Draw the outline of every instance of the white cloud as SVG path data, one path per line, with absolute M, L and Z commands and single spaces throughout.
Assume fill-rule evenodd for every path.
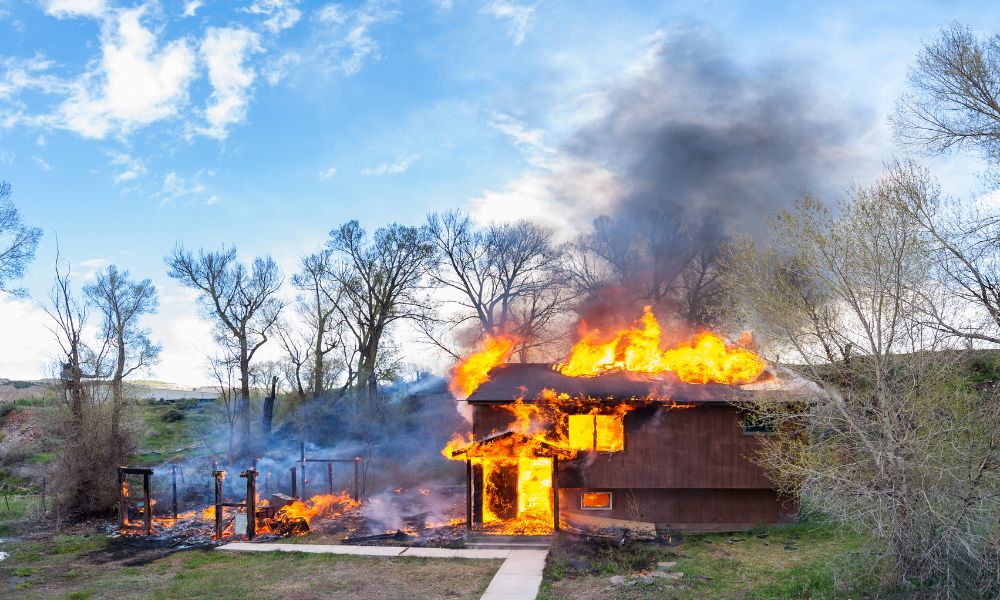
M 168 172 L 164 177 L 161 190 L 157 195 L 160 199 L 160 206 L 172 205 L 178 200 L 184 199 L 191 200 L 199 200 L 209 193 L 209 189 L 202 180 L 205 176 L 211 177 L 215 175 L 213 171 L 203 169 L 196 172 L 194 176 L 189 178 L 179 175 L 174 171 Z M 219 200 L 218 196 L 212 194 L 203 199 L 207 205 L 216 204 Z
M 0 294 L 0 329 L 8 340 L 17 340 L 17 343 L 0 344 L 0 377 L 23 379 L 38 379 L 49 376 L 47 366 L 52 363 L 59 350 L 53 335 L 46 327 L 50 319 L 35 302 L 25 299 L 17 299 L 5 294 Z
M 439 9 L 447 11 L 452 9 L 454 4 L 453 0 L 438 0 Z
M 371 176 L 394 175 L 404 173 L 411 167 L 413 163 L 419 159 L 419 155 L 402 156 L 391 163 L 383 163 L 376 166 L 365 168 L 359 173 L 364 176 Z
M 325 179 L 330 179 L 336 174 L 337 170 L 335 166 L 331 166 L 327 168 L 320 171 L 319 174 L 320 178 Z
M 191 0 L 186 2 L 184 6 L 183 17 L 191 17 L 195 16 L 196 12 L 203 4 L 202 0 Z
M 294 26 L 301 17 L 301 11 L 295 6 L 299 0 L 255 0 L 245 11 L 253 14 L 262 15 L 269 17 L 264 21 L 264 27 L 270 31 L 276 33 Z
M 102 58 L 92 70 L 84 74 L 75 84 L 73 95 L 62 104 L 57 125 L 74 131 L 85 137 L 102 138 L 114 131 L 126 133 L 135 128 L 176 115 L 187 100 L 187 88 L 195 73 L 194 55 L 184 40 L 176 40 L 159 49 L 155 33 L 142 25 L 145 6 L 121 11 L 101 28 Z
M 279 58 L 270 62 L 264 70 L 266 73 L 265 77 L 269 85 L 274 86 L 287 76 L 293 66 L 301 63 L 301 57 L 297 52 L 291 51 L 284 54 Z
M 344 11 L 340 5 L 336 4 L 327 4 L 316 11 L 316 18 L 321 22 L 329 24 L 343 24 L 349 17 L 348 12 Z
M 115 167 L 116 172 L 113 179 L 116 184 L 122 183 L 134 180 L 145 174 L 147 170 L 145 163 L 142 159 L 135 158 L 123 153 L 112 152 L 110 155 L 111 159 L 110 164 Z
M 37 54 L 30 58 L 20 58 L 12 57 L 0 58 L 0 100 L 11 100 L 24 91 L 38 91 L 44 93 L 53 93 L 64 92 L 70 89 L 69 85 L 52 75 L 47 73 L 55 65 L 54 61 L 48 60 L 41 55 Z
M 103 0 L 45 0 L 44 5 L 46 13 L 57 18 L 84 17 L 101 17 L 108 9 L 106 2 Z
M 507 114 L 495 112 L 490 115 L 489 126 L 510 138 L 514 145 L 528 153 L 530 160 L 539 166 L 543 165 L 547 155 L 552 154 L 556 151 L 545 143 L 545 133 L 540 129 L 530 129 L 522 122 Z
M 43 134 L 39 134 L 36 138 L 35 143 L 39 146 L 45 146 L 46 144 L 46 139 L 44 135 Z
M 15 155 L 8 151 L 0 149 L 0 164 L 9 165 L 13 163 Z
M 346 11 L 336 4 L 329 4 L 316 11 L 316 19 L 321 23 L 330 27 L 333 38 L 330 42 L 320 43 L 319 50 L 329 60 L 333 61 L 344 74 L 353 75 L 360 71 L 366 62 L 380 60 L 380 45 L 372 35 L 371 30 L 374 26 L 391 21 L 400 14 L 393 0 L 367 0 L 358 9 Z
M 509 221 L 513 218 L 526 218 L 552 227 L 560 241 L 568 241 L 587 228 L 593 219 L 606 212 L 627 191 L 624 183 L 617 178 L 613 172 L 601 166 L 565 155 L 559 155 L 548 162 L 544 168 L 536 168 L 510 181 L 501 190 L 489 190 L 469 201 L 469 212 L 480 223 Z
M 82 279 L 84 281 L 90 281 L 95 280 L 99 271 L 100 271 L 106 266 L 110 264 L 110 260 L 96 256 L 95 258 L 86 259 L 78 262 L 76 266 L 83 268 Z
M 44 171 L 51 171 L 53 168 L 49 163 L 42 158 L 37 156 L 31 156 L 32 161 L 34 161 L 38 166 L 40 168 Z
M 481 10 L 499 19 L 509 20 L 509 34 L 513 40 L 515 45 L 521 44 L 524 40 L 529 25 L 535 10 L 535 5 L 519 4 L 505 0 L 493 0 Z
M 202 134 L 219 139 L 224 139 L 227 134 L 227 127 L 244 121 L 249 101 L 250 89 L 256 74 L 250 66 L 244 64 L 248 55 L 261 50 L 259 34 L 245 29 L 219 28 L 212 27 L 208 30 L 200 48 L 200 55 L 208 67 L 209 80 L 213 88 L 212 94 L 204 113 L 209 127 L 197 129 Z

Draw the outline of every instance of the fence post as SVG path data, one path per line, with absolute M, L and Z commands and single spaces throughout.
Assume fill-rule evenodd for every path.
M 177 465 L 172 463 L 171 467 L 172 491 L 172 505 L 173 517 L 176 521 L 178 517 L 177 486 L 177 476 L 176 478 Z

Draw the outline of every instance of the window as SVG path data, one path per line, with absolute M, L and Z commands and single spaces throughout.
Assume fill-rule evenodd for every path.
M 611 415 L 570 415 L 568 419 L 569 439 L 571 448 L 578 450 L 596 450 L 600 452 L 609 452 L 622 451 L 624 444 L 624 431 L 622 418 Z
M 581 508 L 585 510 L 608 510 L 612 509 L 612 492 L 583 492 L 581 496 Z
M 743 419 L 743 432 L 747 435 L 763 435 L 775 433 L 775 423 L 773 417 L 765 415 L 750 413 L 745 413 Z

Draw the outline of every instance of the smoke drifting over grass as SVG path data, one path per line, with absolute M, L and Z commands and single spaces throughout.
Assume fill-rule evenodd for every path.
M 748 67 L 737 62 L 718 42 L 701 33 L 679 31 L 660 35 L 635 73 L 606 94 L 606 112 L 573 136 L 565 150 L 573 155 L 612 168 L 628 189 L 613 208 L 617 217 L 642 219 L 651 212 L 681 208 L 689 220 L 714 212 L 719 213 L 725 233 L 759 234 L 765 217 L 790 203 L 803 192 L 831 196 L 844 187 L 867 118 L 852 107 L 827 106 L 813 89 L 805 66 L 784 62 Z

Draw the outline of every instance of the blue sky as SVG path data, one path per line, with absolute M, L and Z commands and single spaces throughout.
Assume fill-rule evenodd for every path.
M 986 33 L 1000 32 L 1000 12 L 992 2 L 842 2 L 832 3 L 471 0 L 379 1 L 334 3 L 287 0 L 118 1 L 110 0 L 0 0 L 0 176 L 14 186 L 14 198 L 26 221 L 46 230 L 41 248 L 23 283 L 35 300 L 0 299 L 0 327 L 11 340 L 0 349 L 0 377 L 39 377 L 55 351 L 36 304 L 46 298 L 57 244 L 81 283 L 112 261 L 160 285 L 163 309 L 150 323 L 164 347 L 163 361 L 152 376 L 197 384 L 207 380 L 201 360 L 210 343 L 206 324 L 198 319 L 191 294 L 168 279 L 162 258 L 178 241 L 190 247 L 236 244 L 243 256 L 271 252 L 289 274 L 300 255 L 320 246 L 331 228 L 354 217 L 370 228 L 389 221 L 417 224 L 431 211 L 463 206 L 481 220 L 526 216 L 549 222 L 568 235 L 604 206 L 602 197 L 616 192 L 616 173 L 611 165 L 582 163 L 561 149 L 581 127 L 600 116 L 606 94 L 643 70 L 651 48 L 685 30 L 710 38 L 737 64 L 749 67 L 777 62 L 793 66 L 816 90 L 818 111 L 847 106 L 858 115 L 860 133 L 853 140 L 843 184 L 871 177 L 895 151 L 885 117 L 904 88 L 906 71 L 922 43 L 953 19 Z M 969 157 L 955 156 L 928 161 L 950 193 L 966 196 L 983 192 L 973 174 L 982 168 Z M 572 193 L 553 194 L 552 173 L 572 174 Z

